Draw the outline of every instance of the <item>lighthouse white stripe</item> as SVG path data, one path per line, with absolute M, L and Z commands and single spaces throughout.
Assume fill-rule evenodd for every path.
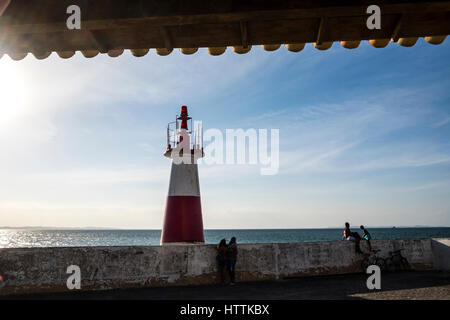
M 176 164 L 172 163 L 170 179 L 168 196 L 200 196 L 199 181 L 198 172 L 198 168 L 197 164 Z

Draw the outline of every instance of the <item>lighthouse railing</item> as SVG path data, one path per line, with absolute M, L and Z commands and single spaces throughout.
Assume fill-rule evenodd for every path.
M 176 120 L 172 122 L 168 123 L 167 128 L 167 149 L 176 148 L 179 143 L 179 138 L 182 133 L 181 129 Z M 199 150 L 203 150 L 203 129 L 200 125 L 197 128 L 186 131 L 190 137 L 190 142 L 189 147 L 191 151 Z M 193 128 L 192 126 L 191 124 L 191 128 Z

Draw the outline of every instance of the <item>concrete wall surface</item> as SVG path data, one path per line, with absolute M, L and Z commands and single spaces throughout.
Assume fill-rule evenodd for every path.
M 68 265 L 78 265 L 81 270 L 81 290 L 94 290 L 137 287 L 210 284 L 218 282 L 215 245 L 167 245 L 169 246 L 77 247 L 27 248 L 0 249 L 0 274 L 4 278 L 0 285 L 0 295 L 40 292 L 68 291 L 66 284 L 68 278 L 71 274 L 66 273 Z M 335 241 L 329 242 L 262 243 L 238 245 L 238 262 L 236 266 L 236 281 L 266 280 L 305 276 L 362 272 L 361 263 L 363 255 L 355 253 L 354 243 L 349 241 Z M 433 269 L 434 265 L 449 265 L 449 256 L 448 251 L 450 239 L 412 239 L 408 240 L 372 240 L 372 248 L 381 250 L 378 256 L 387 257 L 390 251 L 403 249 L 402 253 L 408 260 L 413 269 L 420 270 Z M 367 252 L 367 242 L 361 241 L 361 249 Z M 437 251 L 438 257 L 433 256 Z
M 432 242 L 432 248 L 434 261 L 433 262 L 435 269 L 440 270 L 450 270 L 450 239 L 433 239 Z

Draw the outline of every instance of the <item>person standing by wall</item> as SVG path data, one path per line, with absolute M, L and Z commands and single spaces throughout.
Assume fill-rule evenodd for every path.
M 228 247 L 225 239 L 222 239 L 219 244 L 220 245 L 217 245 L 216 249 L 218 252 L 216 258 L 217 263 L 220 276 L 220 281 L 223 286 L 225 284 L 225 280 L 227 265 L 227 255 Z
M 228 267 L 229 274 L 230 278 L 230 284 L 233 285 L 235 284 L 235 269 L 237 258 L 238 251 L 237 248 L 236 238 L 232 237 L 228 245 L 227 255 Z

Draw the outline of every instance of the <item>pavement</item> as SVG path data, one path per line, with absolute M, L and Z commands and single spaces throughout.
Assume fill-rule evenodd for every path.
M 113 300 L 117 299 L 124 300 L 132 299 L 147 300 L 350 300 L 366 299 L 383 300 L 450 300 L 450 272 L 428 271 L 407 271 L 409 272 L 383 273 L 381 277 L 381 289 L 369 290 L 366 285 L 368 274 L 353 274 L 309 277 L 268 281 L 237 283 L 233 285 L 211 285 L 195 286 L 123 289 L 99 291 L 74 291 L 62 293 L 35 294 L 16 296 L 0 297 L 0 300 L 22 299 L 29 300 L 47 300 L 51 299 L 66 300 Z

